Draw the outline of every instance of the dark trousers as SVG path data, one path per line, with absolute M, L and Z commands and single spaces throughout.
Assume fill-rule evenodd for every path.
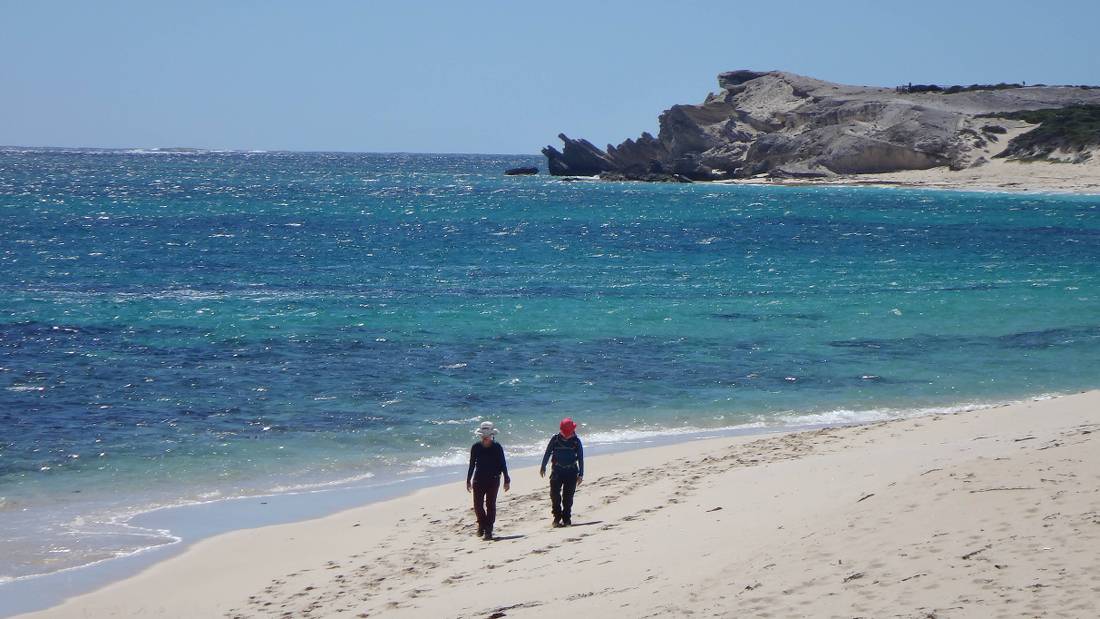
M 550 496 L 554 518 L 570 519 L 574 496 L 577 484 L 577 472 L 553 470 L 550 477 Z
M 491 532 L 495 523 L 496 511 L 496 501 L 501 478 L 497 477 L 490 480 L 473 480 L 472 491 L 474 503 L 474 509 L 480 530 Z

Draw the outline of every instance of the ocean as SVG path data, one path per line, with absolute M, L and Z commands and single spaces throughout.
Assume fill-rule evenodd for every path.
M 48 573 L 179 541 L 172 530 L 138 527 L 130 518 L 159 507 L 334 487 L 398 483 L 427 471 L 462 467 L 478 421 L 493 420 L 512 458 L 536 456 L 563 416 L 576 418 L 590 451 L 713 430 L 765 430 L 864 421 L 987 405 L 1100 387 L 1100 197 L 864 188 L 608 183 L 501 175 L 508 166 L 545 164 L 529 156 L 153 151 L 0 148 L 0 581 Z

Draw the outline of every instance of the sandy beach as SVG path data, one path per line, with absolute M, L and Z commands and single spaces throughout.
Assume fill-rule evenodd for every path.
M 911 170 L 874 174 L 839 175 L 826 178 L 778 179 L 764 177 L 720 182 L 730 184 L 830 185 L 845 186 L 886 186 L 981 191 L 1094 194 L 1100 194 L 1100 155 L 1096 150 L 1082 163 L 1070 163 L 1078 154 L 1064 153 L 1049 160 L 1021 161 L 997 158 L 1012 139 L 1036 127 L 1023 122 L 1007 123 L 1013 125 L 999 142 L 987 144 L 984 148 L 976 149 L 975 156 L 985 160 L 980 165 L 956 171 L 943 166 L 922 170 Z
M 578 492 L 572 528 L 552 529 L 543 482 L 532 467 L 514 472 L 512 492 L 501 495 L 496 542 L 479 541 L 462 481 L 315 520 L 230 533 L 206 540 L 140 574 L 29 617 L 303 617 L 545 617 L 567 608 L 574 616 L 941 617 L 1097 616 L 1100 606 L 1100 392 L 1093 392 L 959 413 L 764 436 L 710 439 L 589 458 L 587 480 Z
M 842 175 L 825 179 L 750 179 L 735 181 L 719 181 L 730 184 L 830 185 L 843 186 L 885 186 L 982 191 L 1095 194 L 1100 194 L 1100 161 L 1092 160 L 1079 164 L 1044 161 L 1022 162 L 997 159 L 979 167 L 954 172 L 944 167 L 877 174 Z

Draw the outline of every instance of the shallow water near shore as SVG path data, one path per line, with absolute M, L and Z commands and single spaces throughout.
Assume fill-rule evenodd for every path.
M 2 584 L 5 595 L 0 598 L 0 618 L 49 608 L 69 598 L 83 594 L 132 576 L 152 565 L 177 555 L 198 541 L 229 531 L 295 522 L 325 516 L 347 509 L 403 496 L 422 489 L 449 483 L 463 483 L 465 466 L 448 465 L 383 481 L 374 480 L 332 484 L 320 488 L 282 492 L 277 494 L 235 497 L 157 508 L 133 515 L 127 522 L 129 526 L 150 531 L 162 531 L 173 538 L 171 542 L 144 548 L 123 556 L 44 574 L 17 578 Z M 644 433 L 612 442 L 589 441 L 587 452 L 590 457 L 631 450 L 722 437 L 763 435 L 774 430 L 753 427 L 677 433 L 664 435 Z M 510 459 L 511 470 L 526 466 L 538 466 L 538 456 L 518 456 Z M 820 425 L 791 429 L 811 429 Z
M 47 573 L 175 542 L 179 532 L 130 518 L 157 507 L 415 478 L 461 464 L 478 420 L 493 419 L 514 456 L 533 456 L 561 416 L 575 416 L 594 445 L 725 428 L 763 429 L 864 420 L 1097 387 L 1100 364 L 1100 198 L 890 189 L 569 183 L 547 177 L 503 178 L 503 168 L 542 162 L 524 157 L 302 153 L 172 153 L 0 149 L 0 571 L 2 579 Z

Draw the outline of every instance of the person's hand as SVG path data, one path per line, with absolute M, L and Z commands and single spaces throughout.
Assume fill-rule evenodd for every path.
M 472 492 L 472 486 L 470 481 L 467 481 L 466 484 L 466 488 L 467 492 Z
M 577 479 L 577 484 L 575 484 L 579 487 L 582 483 L 583 481 L 583 478 L 578 476 Z
M 545 468 L 541 468 L 539 472 L 540 473 L 540 477 L 545 477 L 546 472 Z
M 508 492 L 510 488 L 510 481 L 505 481 L 503 487 L 505 492 Z

